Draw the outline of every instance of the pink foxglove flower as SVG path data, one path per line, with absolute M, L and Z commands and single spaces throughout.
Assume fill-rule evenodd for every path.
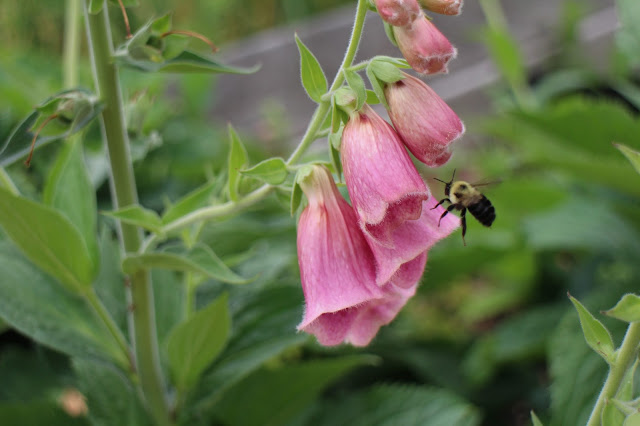
M 406 146 L 417 159 L 431 167 L 441 166 L 451 158 L 450 144 L 464 133 L 465 128 L 462 122 L 452 109 L 427 85 L 419 79 L 405 74 L 405 78 L 395 83 L 388 84 L 385 88 L 385 96 L 389 105 L 389 115 L 394 126 Z
M 343 131 L 341 155 L 345 180 L 353 206 L 357 213 L 361 228 L 369 236 L 388 246 L 392 246 L 391 233 L 406 221 L 418 219 L 422 213 L 422 203 L 429 198 L 428 189 L 416 169 L 395 130 L 366 104 L 361 110 L 353 114 Z
M 421 15 L 421 10 L 417 0 L 375 0 L 376 7 L 383 20 L 392 25 L 397 26 L 404 26 L 410 24 L 414 20 Z
M 421 4 L 427 9 L 433 12 L 446 15 L 458 15 L 462 12 L 463 0 L 420 0 Z
M 400 27 L 393 27 L 393 31 L 397 44 L 403 55 L 409 64 L 415 71 L 425 74 L 444 73 L 448 72 L 448 62 L 456 56 L 457 52 L 446 37 L 425 17 L 421 16 L 416 19 L 409 25 Z
M 440 217 L 445 210 L 442 205 L 432 210 L 439 201 L 432 197 L 424 203 L 421 216 L 418 220 L 406 221 L 392 232 L 392 247 L 386 246 L 369 237 L 367 239 L 373 252 L 376 263 L 376 280 L 379 285 L 391 281 L 402 288 L 415 279 L 415 277 L 419 278 L 422 272 L 411 268 L 415 266 L 411 262 L 416 258 L 422 255 L 436 243 L 451 234 L 460 224 L 460 220 L 456 215 L 450 214 L 446 216 L 440 221 Z

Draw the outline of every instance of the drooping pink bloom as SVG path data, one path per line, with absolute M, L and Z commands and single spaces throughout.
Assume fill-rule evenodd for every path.
M 448 72 L 448 62 L 456 56 L 457 52 L 447 38 L 423 15 L 415 19 L 411 24 L 404 26 L 393 27 L 393 31 L 397 44 L 403 55 L 413 69 L 420 73 L 427 74 L 444 73 Z
M 383 297 L 383 291 L 375 282 L 375 266 L 372 253 L 358 225 L 355 213 L 338 191 L 330 174 L 326 168 L 315 165 L 312 172 L 301 184 L 309 203 L 301 215 L 298 227 L 297 246 L 302 285 L 306 303 L 304 318 L 298 329 L 314 334 L 322 345 L 335 345 L 341 343 L 349 330 L 358 306 Z
M 412 269 L 411 261 L 427 251 L 436 243 L 449 235 L 460 226 L 460 220 L 455 214 L 450 214 L 439 220 L 445 209 L 441 205 L 432 210 L 438 202 L 433 196 L 423 204 L 422 214 L 418 220 L 406 221 L 392 232 L 392 247 L 384 245 L 372 238 L 365 236 L 373 252 L 376 263 L 376 280 L 379 285 L 391 281 L 402 287 L 413 280 L 417 275 L 418 279 L 423 272 Z
M 419 16 L 421 15 L 421 10 L 417 0 L 375 0 L 375 2 L 378 12 L 382 18 L 384 20 L 391 25 L 398 26 L 404 26 L 409 24 Z
M 463 123 L 455 113 L 432 89 L 419 79 L 405 73 L 405 79 L 386 85 L 385 94 L 389 107 L 389 115 L 394 126 L 406 146 L 417 159 L 431 167 L 437 167 L 446 163 L 451 156 L 450 144 L 461 136 L 465 130 Z
M 462 12 L 463 0 L 420 0 L 421 4 L 427 9 L 433 12 L 446 15 L 458 15 Z
M 416 169 L 395 130 L 366 104 L 361 110 L 353 114 L 343 131 L 341 155 L 345 180 L 353 206 L 356 211 L 360 225 L 364 232 L 384 245 L 392 246 L 391 233 L 406 221 L 418 219 L 421 215 L 423 202 L 429 198 L 428 189 Z

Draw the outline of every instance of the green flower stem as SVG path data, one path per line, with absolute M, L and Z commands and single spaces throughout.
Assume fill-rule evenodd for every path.
M 236 213 L 260 201 L 270 194 L 273 189 L 271 185 L 264 185 L 235 202 L 229 202 L 196 210 L 166 225 L 162 230 L 166 234 L 177 231 L 192 224 Z M 330 88 L 329 94 L 340 87 L 344 81 L 343 69 L 350 67 L 353 63 L 362 34 L 367 10 L 367 0 L 359 0 L 352 32 L 345 56 Z M 291 167 L 306 151 L 312 142 L 316 140 L 318 132 L 330 108 L 331 103 L 329 98 L 318 105 L 302 138 L 300 143 L 288 159 L 286 165 Z M 146 251 L 159 239 L 154 234 L 142 246 L 141 251 Z
M 93 288 L 84 295 L 85 299 L 94 310 L 98 316 L 100 318 L 116 341 L 124 356 L 125 361 L 127 364 L 122 367 L 133 366 L 133 358 L 128 344 L 123 334 L 103 304 L 98 297 Z
M 358 2 L 354 24 L 347 49 L 341 65 L 337 72 L 333 82 L 329 90 L 330 93 L 338 89 L 344 81 L 344 75 L 343 70 L 351 66 L 355 57 L 360 42 L 368 8 L 367 0 L 358 0 Z M 287 165 L 290 165 L 299 159 L 313 141 L 330 108 L 331 100 L 328 99 L 321 102 L 316 109 L 304 135 L 301 142 L 291 155 L 287 161 Z
M 638 355 L 638 349 L 640 342 L 640 323 L 634 322 L 629 325 L 624 339 L 618 351 L 615 361 L 611 366 L 606 380 L 588 421 L 587 426 L 601 426 L 601 421 L 602 411 L 606 402 L 617 394 L 626 372 Z
M 101 126 L 104 140 L 108 149 L 111 171 L 111 185 L 115 209 L 137 203 L 137 195 L 124 116 L 122 98 L 117 69 L 112 61 L 113 48 L 106 2 L 100 12 L 94 15 L 88 12 L 88 4 L 89 0 L 85 0 L 84 11 L 96 89 L 105 106 L 101 116 Z M 130 299 L 132 303 L 129 316 L 129 321 L 136 358 L 136 369 L 148 408 L 158 425 L 170 425 L 168 405 L 165 396 L 165 384 L 161 369 L 155 322 L 155 317 L 151 279 L 148 271 L 139 271 L 131 276 Z M 136 252 L 140 247 L 142 240 L 142 233 L 136 226 L 119 223 L 119 233 L 125 252 Z
M 64 88 L 72 88 L 78 84 L 78 70 L 80 43 L 81 8 L 82 6 L 80 0 L 66 0 L 65 9 L 65 27 L 64 36 L 63 59 Z

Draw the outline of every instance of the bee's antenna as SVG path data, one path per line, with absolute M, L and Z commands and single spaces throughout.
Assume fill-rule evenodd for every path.
M 449 182 L 446 182 L 437 178 L 434 177 L 433 179 L 446 184 Z
M 449 183 L 452 183 L 453 182 L 455 177 L 456 169 L 454 169 L 451 180 Z

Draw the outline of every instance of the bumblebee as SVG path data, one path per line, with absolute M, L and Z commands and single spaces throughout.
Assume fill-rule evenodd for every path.
M 460 216 L 462 228 L 462 237 L 464 245 L 466 246 L 465 236 L 466 232 L 466 215 L 467 209 L 484 227 L 490 227 L 496 218 L 495 210 L 491 202 L 479 191 L 472 185 L 464 181 L 454 181 L 456 171 L 454 170 L 451 180 L 446 182 L 436 178 L 435 179 L 445 184 L 445 194 L 446 198 L 442 199 L 432 210 L 446 202 L 452 203 L 441 216 L 438 225 L 439 227 L 441 221 L 447 214 L 456 209 L 461 211 Z

